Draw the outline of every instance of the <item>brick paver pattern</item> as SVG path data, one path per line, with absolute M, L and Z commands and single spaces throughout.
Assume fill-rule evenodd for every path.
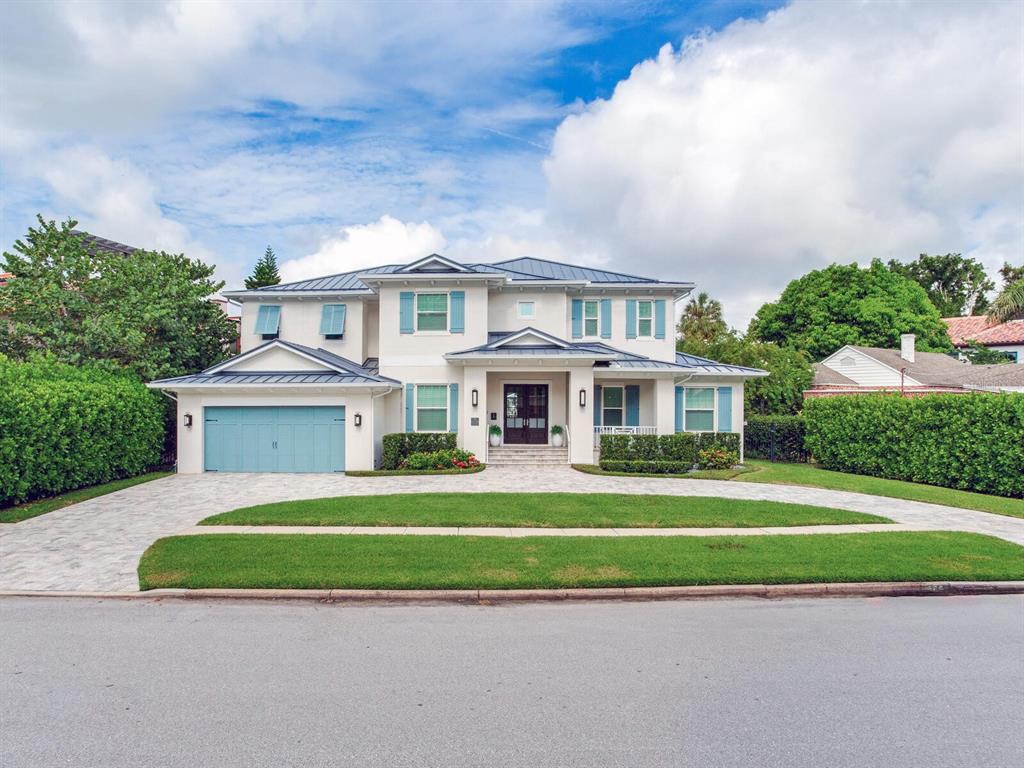
M 143 552 L 154 540 L 186 530 L 208 516 L 246 506 L 277 501 L 338 496 L 430 492 L 546 492 L 653 494 L 759 499 L 833 507 L 883 516 L 921 530 L 955 530 L 987 534 L 1024 545 L 1024 520 L 987 513 L 897 499 L 803 487 L 723 481 L 598 476 L 581 473 L 566 467 L 528 467 L 524 468 L 489 468 L 481 473 L 458 476 L 401 476 L 360 478 L 334 474 L 226 474 L 178 475 L 149 482 L 14 524 L 0 525 L 0 590 L 119 591 L 138 590 L 136 567 Z

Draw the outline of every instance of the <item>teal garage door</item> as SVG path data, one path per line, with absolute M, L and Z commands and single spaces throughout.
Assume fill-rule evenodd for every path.
M 325 407 L 206 407 L 204 415 L 204 466 L 207 471 L 240 472 L 341 472 L 345 466 L 345 408 L 338 406 Z

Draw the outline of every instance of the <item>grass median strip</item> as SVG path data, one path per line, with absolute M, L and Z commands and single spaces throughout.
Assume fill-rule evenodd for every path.
M 138 568 L 141 588 L 304 588 L 427 589 L 609 587 L 721 584 L 964 580 L 1024 580 L 1024 547 L 980 534 L 952 532 L 884 532 L 821 536 L 799 536 L 610 539 L 535 537 L 517 539 L 429 536 L 421 537 L 282 535 L 221 535 L 168 537 L 157 541 L 144 553 Z
M 888 519 L 846 510 L 768 501 L 716 498 L 648 495 L 543 493 L 424 493 L 410 494 L 342 497 L 282 502 L 243 508 L 204 519 L 201 525 L 404 526 L 452 527 L 562 527 L 585 528 L 627 527 L 760 527 L 874 523 L 890 523 Z
M 120 479 L 67 492 L 57 496 L 39 499 L 15 506 L 0 509 L 0 523 L 15 523 L 66 507 L 71 505 L 130 487 L 174 474 L 169 471 L 156 471 L 133 477 Z

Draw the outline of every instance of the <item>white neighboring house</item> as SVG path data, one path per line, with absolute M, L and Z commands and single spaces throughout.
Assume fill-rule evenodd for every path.
M 1004 392 L 1024 392 L 1024 367 L 1010 364 L 986 365 L 973 365 L 946 354 L 916 351 L 914 334 L 902 334 L 900 350 L 846 345 L 815 365 L 814 387 L 804 392 L 805 398 L 885 391 L 897 391 L 909 396 L 933 393 Z
M 674 304 L 692 291 L 692 283 L 669 282 L 531 258 L 519 258 L 493 264 L 461 264 L 435 254 L 408 264 L 392 265 L 223 295 L 241 305 L 241 354 L 199 373 L 150 383 L 178 400 L 178 471 L 288 472 L 364 470 L 379 466 L 382 436 L 396 432 L 456 432 L 458 444 L 487 463 L 500 463 L 518 445 L 558 462 L 592 463 L 600 433 L 743 432 L 745 380 L 767 372 L 675 353 Z M 550 426 L 565 427 L 566 446 L 550 446 Z M 501 448 L 488 446 L 488 427 L 502 428 Z

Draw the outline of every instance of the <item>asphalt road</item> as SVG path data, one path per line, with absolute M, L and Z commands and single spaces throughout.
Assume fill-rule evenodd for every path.
M 1015 766 L 1024 758 L 1024 599 L 1000 597 L 568 604 L 493 607 L 461 606 L 342 607 L 337 605 L 0 599 L 0 766 L 19 766 L 219 766 L 588 766 L 770 766 L 832 768 L 843 766 Z

